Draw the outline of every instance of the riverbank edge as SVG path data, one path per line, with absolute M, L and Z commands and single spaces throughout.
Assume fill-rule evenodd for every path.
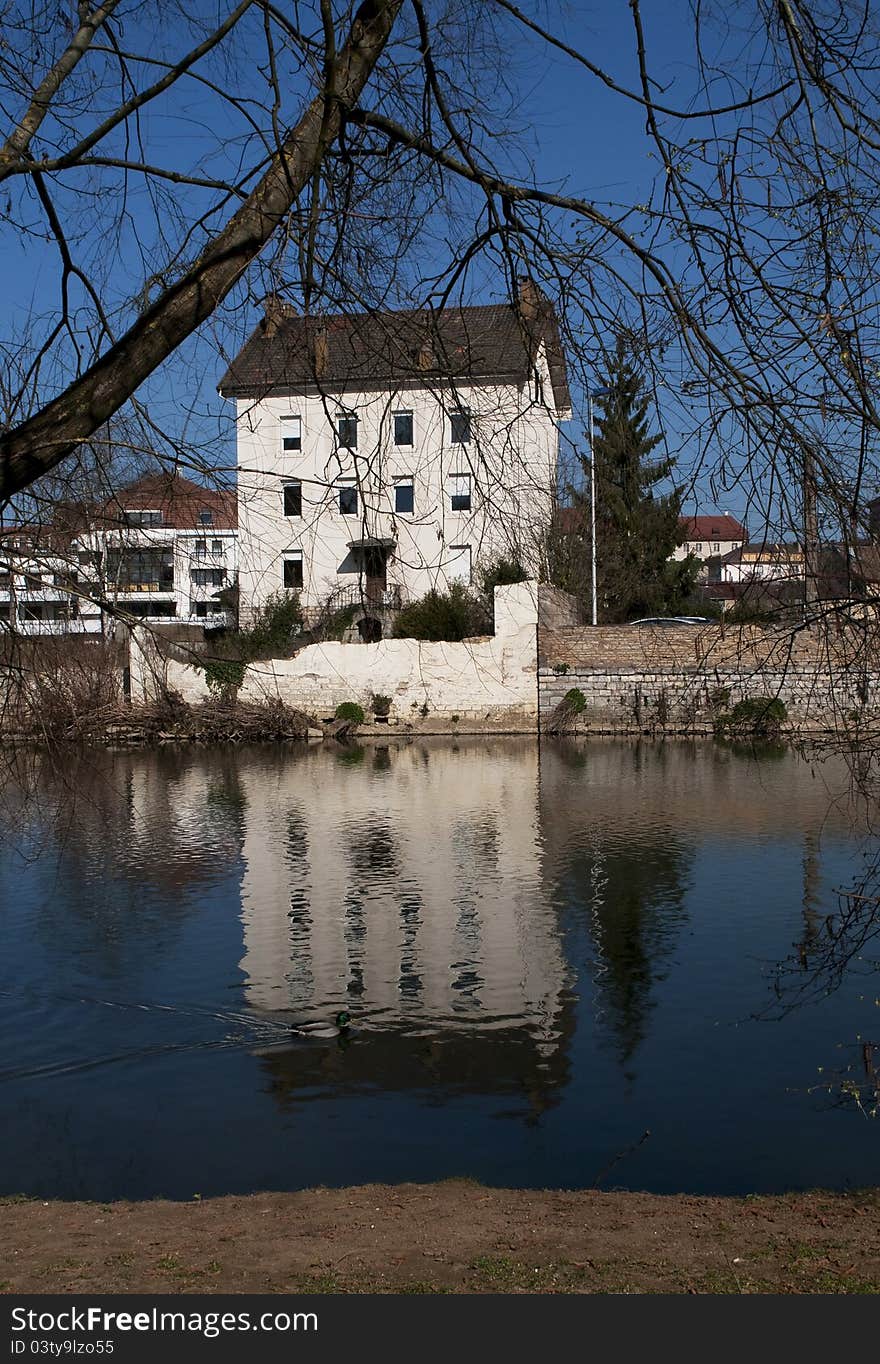
M 187 1202 L 65 1202 L 16 1197 L 0 1198 L 0 1292 L 21 1293 L 697 1293 L 876 1294 L 880 1290 L 880 1189 L 719 1197 L 621 1192 L 509 1190 L 460 1179 L 431 1184 L 376 1185 L 192 1199 Z
M 158 706 L 126 707 L 105 718 L 82 716 L 56 727 L 0 728 L 0 746 L 84 744 L 104 748 L 152 749 L 167 745 L 226 746 L 259 743 L 378 740 L 386 742 L 424 738 L 491 738 L 576 739 L 609 738 L 706 741 L 719 738 L 711 724 L 693 726 L 578 721 L 562 730 L 539 730 L 536 716 L 532 722 L 492 716 L 483 720 L 440 718 L 396 720 L 386 723 L 367 722 L 357 725 L 318 719 L 284 706 L 209 704 L 177 707 L 170 711 Z M 783 725 L 778 741 L 784 743 L 841 739 L 841 731 L 833 726 L 788 725 Z

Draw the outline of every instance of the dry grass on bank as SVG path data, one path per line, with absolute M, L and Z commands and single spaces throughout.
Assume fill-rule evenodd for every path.
M 5 1292 L 137 1292 L 548 1293 L 717 1293 L 874 1294 L 880 1289 L 880 1191 L 839 1195 L 819 1192 L 778 1197 L 718 1198 L 620 1193 L 493 1190 L 465 1180 L 430 1185 L 373 1186 L 191 1201 L 103 1204 L 0 1200 L 0 1281 Z

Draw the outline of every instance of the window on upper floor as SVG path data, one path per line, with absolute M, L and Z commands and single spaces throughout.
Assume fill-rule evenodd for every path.
M 289 590 L 301 590 L 303 586 L 303 561 L 301 552 L 291 552 L 282 559 L 282 586 Z
M 211 554 L 220 556 L 219 555 L 223 554 L 223 542 L 219 539 L 213 539 L 211 542 Z
M 412 477 L 406 476 L 396 480 L 394 485 L 395 503 L 395 512 L 401 514 L 412 514 L 414 510 L 414 485 Z
M 190 574 L 192 583 L 197 586 L 224 587 L 226 579 L 224 569 L 192 568 Z
M 450 414 L 450 441 L 454 444 L 466 444 L 471 441 L 472 433 L 472 413 L 466 409 L 460 409 Z
M 471 584 L 472 566 L 472 557 L 470 545 L 451 545 L 449 549 L 449 557 L 446 567 L 447 578 L 450 582 L 455 581 L 467 585 Z
M 298 482 L 284 483 L 283 492 L 283 509 L 285 517 L 302 517 L 302 485 Z
M 131 526 L 154 526 L 163 524 L 163 513 L 158 510 L 151 510 L 136 509 L 132 510 L 124 510 L 122 518 L 125 523 Z
M 357 486 L 353 481 L 340 484 L 338 498 L 339 511 L 343 515 L 358 515 L 358 491 Z
M 213 511 L 209 509 L 201 509 L 198 514 L 199 524 L 203 526 L 209 526 L 213 525 Z
M 287 452 L 299 451 L 301 447 L 301 438 L 302 434 L 301 419 L 300 415 L 286 415 L 281 417 L 281 439 L 282 451 Z
M 394 446 L 413 446 L 413 413 L 409 411 L 399 411 L 394 414 Z
M 358 445 L 358 418 L 355 413 L 344 411 L 339 411 L 336 417 L 336 429 L 337 441 L 340 448 L 349 449 L 356 449 Z
M 452 474 L 448 480 L 448 486 L 451 512 L 470 512 L 472 505 L 471 474 Z
M 203 559 L 207 557 L 207 541 L 199 539 L 195 541 L 194 548 L 194 554 L 196 559 Z

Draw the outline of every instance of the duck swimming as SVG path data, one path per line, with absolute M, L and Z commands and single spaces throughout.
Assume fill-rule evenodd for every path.
M 294 1034 L 299 1036 L 323 1038 L 340 1038 L 348 1036 L 351 1023 L 351 1015 L 344 1010 L 337 1013 L 332 1023 L 307 1023 L 291 1027 L 290 1031 Z

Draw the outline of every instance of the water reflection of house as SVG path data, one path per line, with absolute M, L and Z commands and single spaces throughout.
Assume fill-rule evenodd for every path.
M 247 810 L 242 891 L 245 995 L 250 1006 L 275 1013 L 327 1018 L 339 1007 L 349 1007 L 370 1028 L 371 1048 L 396 1049 L 392 1036 L 403 1037 L 397 1066 L 423 1073 L 428 1041 L 413 1048 L 412 1038 L 438 1036 L 444 1045 L 432 1064 L 466 1075 L 476 1060 L 466 1060 L 467 1048 L 485 1040 L 484 1072 L 494 1062 L 510 1065 L 519 1084 L 526 1051 L 532 1068 L 557 1055 L 567 1027 L 564 1018 L 569 971 L 560 946 L 553 908 L 541 892 L 538 817 L 538 755 L 533 745 L 507 742 L 479 750 L 421 743 L 343 753 L 329 770 L 327 749 L 240 770 Z M 465 1047 L 453 1064 L 455 1038 Z

